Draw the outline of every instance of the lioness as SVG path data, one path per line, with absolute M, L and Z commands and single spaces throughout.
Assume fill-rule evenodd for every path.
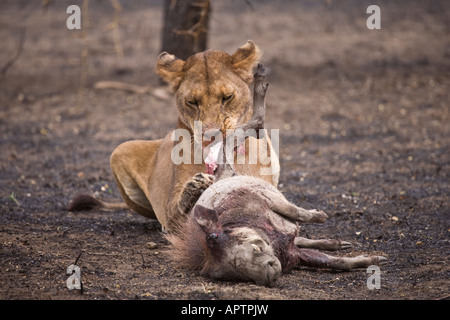
M 203 132 L 210 129 L 219 130 L 223 133 L 249 120 L 252 115 L 252 98 L 249 86 L 253 78 L 252 70 L 261 56 L 260 50 L 251 40 L 230 55 L 222 51 L 210 50 L 193 55 L 185 61 L 178 59 L 173 55 L 163 52 L 158 57 L 156 71 L 175 91 L 176 104 L 179 111 L 177 129 L 185 129 L 194 137 L 194 121 L 201 121 Z M 188 163 L 174 164 L 171 157 L 172 151 L 178 141 L 173 141 L 171 132 L 164 139 L 148 141 L 137 140 L 126 142 L 118 146 L 111 155 L 110 163 L 119 189 L 127 205 L 133 210 L 146 217 L 156 219 L 167 229 L 171 230 L 171 225 L 186 214 L 193 205 L 185 202 L 192 198 L 188 195 L 193 192 L 203 192 L 214 180 L 214 176 L 206 173 L 204 161 L 200 164 Z M 255 164 L 235 164 L 236 173 L 262 178 L 277 187 L 279 174 L 279 163 L 267 134 L 262 139 L 248 137 L 245 146 L 245 156 L 249 155 L 250 142 L 256 143 L 258 147 L 264 145 L 270 152 L 271 163 L 263 164 L 259 161 Z M 271 175 L 261 173 L 261 167 L 271 167 Z

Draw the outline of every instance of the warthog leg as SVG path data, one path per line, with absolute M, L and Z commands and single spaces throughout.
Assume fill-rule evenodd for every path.
M 250 135 L 258 139 L 264 138 L 264 128 L 266 108 L 265 103 L 265 98 L 268 87 L 268 83 L 265 83 L 266 74 L 263 65 L 259 62 L 254 78 L 253 110 L 252 118 L 246 123 L 237 126 L 234 131 L 234 135 L 232 135 L 232 139 L 237 138 L 237 146 L 240 147 Z M 236 175 L 236 172 L 233 164 L 234 158 L 234 148 L 226 148 L 227 144 L 225 141 L 218 157 L 218 158 L 223 160 L 218 165 L 214 173 L 217 181 L 224 178 Z
M 265 98 L 268 87 L 268 83 L 265 83 L 265 79 L 266 75 L 264 66 L 260 62 L 257 67 L 256 73 L 254 75 L 254 84 L 253 107 L 253 113 L 251 119 L 246 123 L 237 127 L 236 130 L 241 129 L 243 133 L 252 128 L 258 134 L 260 129 L 264 129 L 265 117 L 266 109 L 265 102 Z M 262 138 L 261 136 L 257 138 Z
M 307 248 L 323 250 L 334 250 L 347 249 L 352 247 L 351 243 L 339 240 L 329 239 L 319 239 L 315 240 L 302 237 L 296 237 L 294 241 L 295 245 L 300 248 Z
M 317 268 L 327 268 L 337 270 L 344 270 L 346 271 L 357 268 L 365 268 L 371 265 L 377 265 L 387 260 L 385 257 L 379 256 L 365 256 L 361 255 L 354 257 L 337 257 L 326 254 L 315 250 L 309 249 L 298 249 L 297 253 L 299 261 L 298 262 L 299 265 L 307 266 Z
M 275 191 L 269 190 L 265 190 L 258 193 L 266 200 L 266 201 L 272 211 L 280 215 L 288 218 L 297 222 L 304 223 L 323 223 L 329 216 L 324 212 L 316 209 L 308 210 L 297 206 L 291 203 L 283 196 L 279 193 Z

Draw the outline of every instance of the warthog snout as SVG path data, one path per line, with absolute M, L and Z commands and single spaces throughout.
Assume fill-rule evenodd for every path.
M 265 267 L 263 272 L 262 274 L 263 276 L 259 279 L 254 279 L 256 283 L 262 285 L 271 287 L 274 286 L 277 280 L 282 273 L 282 269 L 280 261 L 276 258 L 272 258 L 267 261 L 263 266 Z

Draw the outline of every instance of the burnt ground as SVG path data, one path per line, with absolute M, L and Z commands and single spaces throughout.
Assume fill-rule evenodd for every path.
M 335 253 L 341 255 L 368 253 L 384 255 L 390 260 L 381 267 L 381 290 L 368 290 L 366 270 L 339 272 L 298 268 L 282 276 L 274 289 L 247 283 L 215 281 L 176 268 L 168 258 L 168 244 L 161 232 L 159 224 L 126 210 L 112 213 L 90 212 L 70 213 L 64 208 L 75 193 L 92 193 L 105 200 L 119 200 L 120 196 L 109 167 L 109 156 L 117 145 L 130 139 L 153 139 L 161 137 L 175 126 L 177 112 L 173 100 L 160 98 L 155 95 L 93 88 L 97 81 L 112 80 L 158 88 L 160 82 L 152 70 L 159 51 L 162 8 L 161 2 L 136 1 L 124 5 L 117 35 L 114 30 L 114 11 L 109 1 L 91 1 L 80 31 L 66 29 L 66 7 L 76 1 L 54 1 L 45 9 L 39 1 L 2 1 L 0 5 L 0 66 L 4 71 L 0 78 L 0 299 L 441 299 L 449 296 L 450 126 L 450 7 L 446 1 L 376 1 L 381 8 L 382 30 L 367 30 L 366 25 L 368 1 L 250 1 L 253 9 L 244 1 L 233 0 L 225 4 L 215 1 L 211 20 L 210 47 L 232 52 L 251 38 L 265 51 L 263 62 L 270 71 L 267 104 L 267 128 L 279 129 L 281 166 L 280 189 L 296 205 L 325 210 L 331 218 L 323 224 L 304 225 L 302 234 L 311 238 L 337 238 L 354 243 L 353 249 Z M 84 291 L 68 291 L 66 269 L 78 259 Z M 5 68 L 18 51 L 17 60 Z

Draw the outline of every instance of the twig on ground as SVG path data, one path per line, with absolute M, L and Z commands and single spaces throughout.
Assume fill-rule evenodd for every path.
M 116 81 L 99 81 L 94 84 L 94 89 L 110 89 L 121 90 L 130 92 L 138 94 L 150 94 L 157 98 L 165 101 L 170 99 L 171 95 L 168 89 L 164 87 L 161 87 L 153 89 L 151 87 L 132 84 Z

